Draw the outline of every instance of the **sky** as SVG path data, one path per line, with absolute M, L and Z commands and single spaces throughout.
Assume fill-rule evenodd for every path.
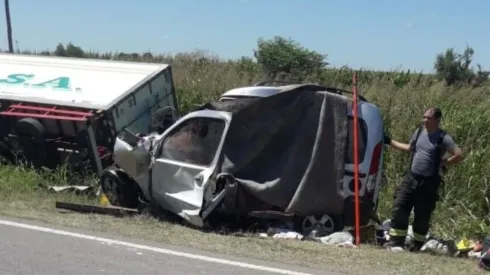
M 484 68 L 490 68 L 490 52 L 484 50 L 490 43 L 488 32 L 490 25 L 490 0 L 471 0 L 456 2 L 433 0 L 390 1 L 386 0 L 228 0 L 97 0 L 51 0 L 47 1 L 31 0 L 10 0 L 13 35 L 19 50 L 35 50 L 54 49 L 57 44 L 70 42 L 87 50 L 101 51 L 169 53 L 188 52 L 198 49 L 205 50 L 225 58 L 237 58 L 241 56 L 252 56 L 259 37 L 270 38 L 277 35 L 293 39 L 306 48 L 328 55 L 327 62 L 336 67 L 345 65 L 357 68 L 365 68 L 381 70 L 406 69 L 428 72 L 432 71 L 436 55 L 450 47 L 461 53 L 468 44 L 475 49 L 474 63 L 481 63 Z M 8 48 L 3 4 L 1 6 L 0 34 L 2 38 L 0 48 Z

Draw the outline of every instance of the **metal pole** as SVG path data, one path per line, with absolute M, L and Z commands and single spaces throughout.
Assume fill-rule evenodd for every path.
M 352 85 L 353 93 L 353 127 L 354 145 L 353 143 L 354 151 L 354 170 L 355 204 L 355 242 L 356 246 L 360 246 L 360 209 L 359 186 L 359 171 L 358 140 L 358 100 L 357 89 L 358 81 L 357 72 L 354 72 L 353 77 Z
M 12 31 L 11 21 L 9 5 L 9 0 L 5 0 L 5 6 L 6 22 L 7 28 L 8 42 L 9 52 L 12 53 L 14 52 L 13 44 Z

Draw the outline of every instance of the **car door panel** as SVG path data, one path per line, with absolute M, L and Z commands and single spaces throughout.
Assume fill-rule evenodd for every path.
M 180 216 L 192 224 L 199 226 L 203 226 L 204 198 L 207 187 L 215 181 L 212 176 L 216 170 L 218 161 L 231 120 L 231 115 L 225 112 L 209 111 L 203 114 L 185 117 L 165 133 L 166 136 L 162 139 L 162 155 L 157 157 L 154 164 L 152 177 L 153 185 L 153 197 L 162 207 Z M 204 132 L 202 128 L 208 128 Z

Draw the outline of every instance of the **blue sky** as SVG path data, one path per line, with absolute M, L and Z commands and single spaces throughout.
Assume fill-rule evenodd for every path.
M 436 54 L 450 47 L 462 52 L 467 43 L 475 49 L 475 62 L 482 64 L 484 68 L 490 68 L 490 52 L 484 50 L 490 45 L 488 30 L 490 26 L 490 1 L 480 0 L 455 1 L 429 0 L 394 1 L 382 0 L 337 0 L 141 0 L 137 1 L 93 0 L 51 0 L 47 1 L 31 0 L 10 0 L 10 4 L 14 37 L 20 49 L 54 49 L 58 42 L 66 43 L 70 41 L 83 48 L 102 51 L 137 52 L 147 51 L 163 53 L 172 53 L 204 49 L 226 58 L 252 55 L 258 37 L 270 37 L 277 35 L 293 38 L 306 47 L 328 55 L 328 61 L 335 66 L 345 65 L 378 69 L 395 69 L 399 68 L 431 71 Z M 7 48 L 5 20 L 1 15 L 0 34 L 2 38 L 1 48 Z M 3 4 L 0 10 L 3 16 Z

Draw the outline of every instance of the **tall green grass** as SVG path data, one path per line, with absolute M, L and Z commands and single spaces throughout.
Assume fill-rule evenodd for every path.
M 455 88 L 447 87 L 437 81 L 432 75 L 416 74 L 408 72 L 369 72 L 361 71 L 360 75 L 360 91 L 370 101 L 378 105 L 383 112 L 386 130 L 395 139 L 405 142 L 421 122 L 423 111 L 430 106 L 440 106 L 444 113 L 443 128 L 447 130 L 464 151 L 465 159 L 462 163 L 450 168 L 446 176 L 443 200 L 439 203 L 433 218 L 432 231 L 442 237 L 472 236 L 490 233 L 489 219 L 490 215 L 488 176 L 490 165 L 490 158 L 488 152 L 490 148 L 490 103 L 488 98 L 489 92 L 487 88 Z M 226 90 L 263 80 L 258 66 L 247 60 L 222 60 L 215 56 L 200 51 L 169 56 L 152 54 L 140 55 L 120 55 L 114 59 L 148 62 L 169 63 L 173 66 L 175 83 L 180 109 L 185 112 L 195 104 L 215 99 Z M 394 188 L 399 181 L 408 164 L 408 155 L 387 148 L 384 160 L 387 182 L 382 191 L 380 202 L 380 215 L 386 217 L 390 216 Z M 352 77 L 352 70 L 344 69 L 328 70 L 316 81 L 349 89 Z M 110 53 L 97 53 L 91 52 L 84 55 L 91 58 L 111 59 L 115 56 Z M 47 55 L 52 53 L 44 52 L 39 54 Z

